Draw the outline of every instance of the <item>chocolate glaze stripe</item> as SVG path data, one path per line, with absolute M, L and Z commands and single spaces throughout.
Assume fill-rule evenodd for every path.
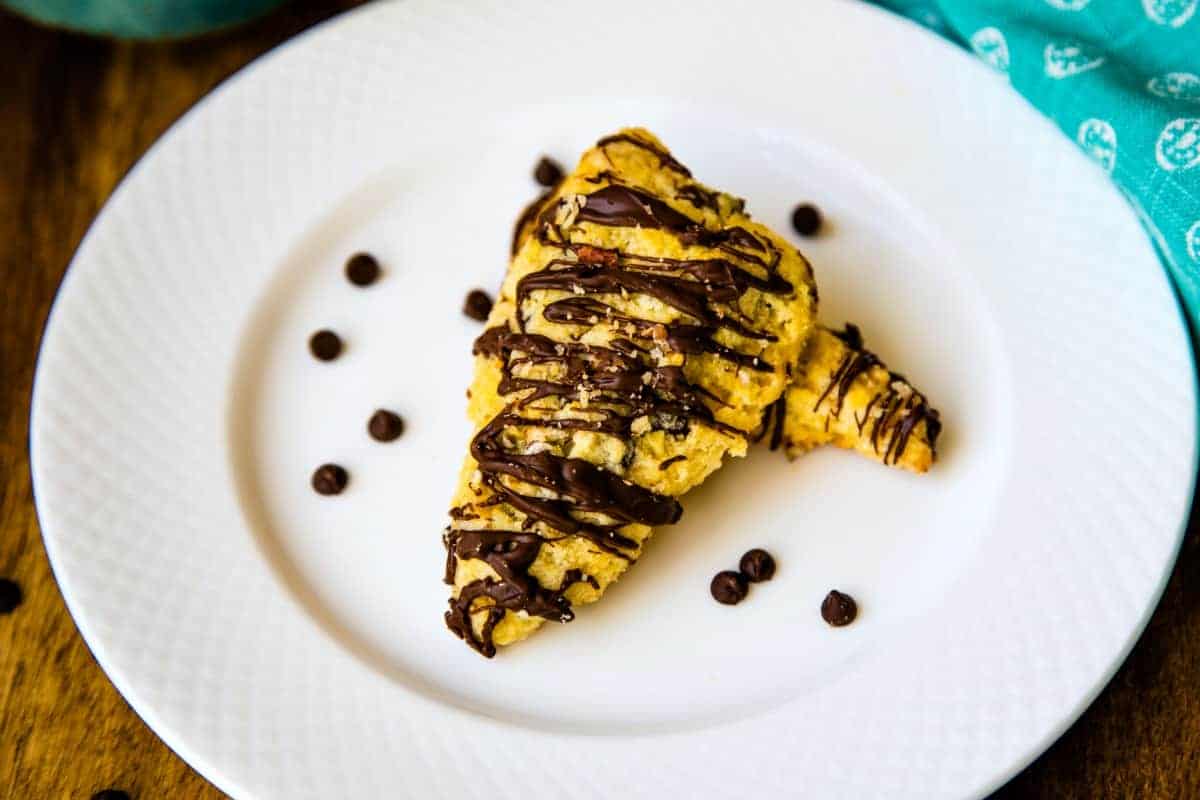
M 510 257 L 515 256 L 524 240 L 523 232 L 536 218 L 547 202 L 554 195 L 555 187 L 540 194 L 524 208 L 514 224 L 510 247 Z
M 787 296 L 793 292 L 793 286 L 775 271 L 762 278 L 733 264 L 727 259 L 678 259 L 629 253 L 587 245 L 579 245 L 567 243 L 564 247 L 577 254 L 578 260 L 588 263 L 599 263 L 609 266 L 624 264 L 633 268 L 651 271 L 679 271 L 700 282 L 715 287 L 722 287 L 723 294 L 713 296 L 714 300 L 734 300 L 749 288 L 755 288 L 763 292 Z
M 610 305 L 584 297 L 572 297 L 552 302 L 543 311 L 543 318 L 549 321 L 576 325 L 578 320 L 598 321 L 604 319 L 621 327 L 629 335 L 658 342 L 665 342 L 672 351 L 687 354 L 710 353 L 737 364 L 757 371 L 774 372 L 774 367 L 759 356 L 741 352 L 720 344 L 713 337 L 717 330 L 716 326 L 653 322 L 621 314 Z
M 506 611 L 523 611 L 530 615 L 565 623 L 574 619 L 574 612 L 564 593 L 572 585 L 583 580 L 598 588 L 598 583 L 593 577 L 584 575 L 581 570 L 571 569 L 564 574 L 562 585 L 557 589 L 545 589 L 532 577 L 527 588 L 509 581 L 499 581 L 489 578 L 474 581 L 461 588 L 458 598 L 450 599 L 450 609 L 444 614 L 447 627 L 483 655 L 490 658 L 495 655 L 494 628 L 503 618 Z M 471 620 L 472 613 L 486 609 L 487 615 L 478 637 L 475 633 Z M 485 596 L 492 601 L 491 606 L 475 607 L 474 601 Z
M 941 428 L 936 412 L 925 403 L 924 398 L 914 393 L 909 399 L 904 413 L 893 429 L 889 445 L 884 455 L 885 464 L 890 453 L 893 464 L 898 463 L 916 426 L 924 419 L 926 426 L 926 434 L 930 447 L 934 447 Z
M 698 183 L 691 183 L 683 186 L 676 190 L 675 199 L 689 203 L 698 210 L 708 210 L 717 214 L 721 213 L 720 199 L 724 193 L 709 189 Z M 585 177 L 581 180 L 594 185 L 613 184 L 633 188 L 609 170 L 604 170 L 594 175 Z M 729 195 L 724 195 L 730 198 L 730 206 L 729 211 L 733 213 L 744 213 L 745 207 L 745 200 Z
M 448 530 L 443 539 L 447 552 L 447 561 L 444 582 L 453 585 L 458 558 L 485 560 L 503 580 L 524 580 L 522 572 L 530 566 L 536 558 L 542 539 L 537 533 L 499 530 Z
M 620 183 L 610 183 L 601 189 L 583 196 L 583 204 L 577 212 L 575 220 L 611 227 L 636 227 L 664 230 L 676 236 L 682 244 L 711 247 L 769 271 L 776 270 L 782 254 L 771 243 L 765 243 L 749 231 L 738 226 L 709 231 L 701 222 L 692 219 L 660 199 L 632 186 Z M 567 240 L 554 220 L 566 198 L 560 198 L 557 204 L 547 205 L 539 218 L 541 224 L 559 232 L 559 242 Z
M 570 398 L 584 391 L 590 396 L 586 417 L 561 419 L 520 417 L 510 412 L 506 413 L 507 426 L 537 426 L 562 429 L 593 430 L 629 439 L 633 420 L 646 417 L 652 429 L 685 434 L 689 420 L 696 420 L 712 428 L 734 436 L 745 436 L 747 432 L 718 421 L 702 398 L 706 398 L 719 405 L 721 401 L 706 390 L 688 383 L 679 366 L 645 367 L 634 359 L 623 365 L 619 360 L 626 354 L 613 349 L 575 343 L 559 344 L 540 336 L 489 331 L 487 348 L 512 338 L 527 347 L 556 348 L 562 355 L 544 355 L 534 358 L 523 355 L 509 359 L 509 371 L 504 372 L 498 388 L 501 394 L 530 390 L 520 402 L 526 406 L 545 397 Z M 512 376 L 510 371 L 521 363 L 543 363 L 561 361 L 564 379 L 560 381 L 526 379 Z M 639 351 L 632 343 L 615 340 L 612 344 L 633 352 Z
M 787 391 L 786 389 L 775 402 L 765 410 L 764 415 L 765 421 L 762 436 L 768 428 L 772 430 L 768 448 L 773 451 L 778 449 L 782 441 L 787 410 Z
M 721 212 L 719 200 L 723 193 L 711 190 L 699 184 L 691 184 L 680 188 L 675 196 L 690 203 L 698 209 L 707 209 L 717 213 Z M 730 210 L 734 213 L 743 213 L 745 208 L 745 200 L 731 197 L 731 206 Z
M 834 391 L 834 402 L 831 414 L 834 418 L 840 415 L 847 394 L 856 379 L 875 366 L 880 365 L 879 359 L 873 354 L 867 351 L 856 351 L 852 350 L 844 356 L 824 390 L 819 396 L 812 409 L 815 413 L 823 402 Z
M 655 276 L 616 267 L 606 267 L 575 262 L 551 262 L 560 268 L 528 274 L 520 280 L 517 287 L 517 303 L 520 308 L 534 291 L 556 290 L 585 295 L 600 294 L 641 294 L 650 296 L 698 320 L 708 327 L 724 327 L 747 338 L 769 341 L 776 339 L 772 334 L 754 330 L 744 325 L 735 318 L 733 310 L 727 311 L 715 310 L 708 306 L 709 296 L 724 287 L 714 288 L 701 283 L 668 276 Z M 521 327 L 525 328 L 525 320 L 521 318 Z
M 478 463 L 480 471 L 502 487 L 501 491 L 517 494 L 498 477 L 507 476 L 521 482 L 553 491 L 564 500 L 537 499 L 540 509 L 534 516 L 565 533 L 574 533 L 591 526 L 577 521 L 569 513 L 570 508 L 602 514 L 621 523 L 637 522 L 649 525 L 671 524 L 677 521 L 681 513 L 679 503 L 670 497 L 654 493 L 584 460 L 555 455 L 548 451 L 519 454 L 505 451 L 499 440 L 503 430 L 518 419 L 508 414 L 501 414 L 486 425 L 471 442 L 471 453 Z M 606 530 L 603 537 L 619 547 L 637 547 L 633 541 Z
M 691 178 L 692 174 L 689 169 L 676 159 L 666 150 L 652 143 L 626 133 L 619 133 L 602 138 L 596 143 L 597 147 L 604 149 L 613 144 L 622 143 L 628 144 L 647 151 L 656 156 L 661 166 L 677 173 L 687 178 Z
M 602 406 L 593 409 L 589 399 L 588 412 L 621 417 L 629 421 L 637 417 L 657 413 L 671 413 L 694 417 L 715 428 L 738 435 L 746 433 L 717 421 L 700 398 L 706 398 L 719 405 L 724 403 L 707 389 L 688 383 L 680 366 L 646 366 L 635 355 L 647 351 L 628 340 L 613 339 L 608 347 L 571 342 L 560 343 L 538 334 L 513 333 L 501 328 L 487 330 L 476 342 L 475 353 L 498 356 L 507 362 L 497 389 L 502 396 L 529 389 L 533 391 L 520 399 L 520 405 L 527 405 L 546 397 L 572 398 L 583 392 L 620 405 L 629 412 L 622 414 Z M 561 380 L 523 378 L 514 374 L 519 367 L 558 364 L 562 373 Z M 613 426 L 608 431 L 614 433 L 624 429 Z
M 612 227 L 639 227 L 651 229 L 664 229 L 680 235 L 693 234 L 698 238 L 704 230 L 700 224 L 675 209 L 660 199 L 635 188 L 621 184 L 611 184 L 582 197 L 585 201 L 578 213 L 577 220 Z
M 572 618 L 573 613 L 563 594 L 569 586 L 583 579 L 598 589 L 598 583 L 590 576 L 586 577 L 578 570 L 567 571 L 558 590 L 546 590 L 527 572 L 538 556 L 543 539 L 537 534 L 513 531 L 448 531 L 444 538 L 447 554 L 445 582 L 453 584 L 458 559 L 481 559 L 490 565 L 501 579 L 486 578 L 474 581 L 464 587 L 445 615 L 447 626 L 484 655 L 490 657 L 495 651 L 490 632 L 503 616 L 504 610 L 525 610 L 529 613 L 564 622 Z M 474 600 L 488 596 L 494 603 L 479 637 L 475 636 L 470 619 Z

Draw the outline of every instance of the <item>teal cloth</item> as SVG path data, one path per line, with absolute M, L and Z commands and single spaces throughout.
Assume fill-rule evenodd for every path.
M 43 24 L 94 34 L 139 39 L 170 39 L 191 36 L 237 24 L 261 15 L 280 4 L 283 0 L 0 0 L 1 5 Z
M 1111 176 L 1140 217 L 1170 275 L 1195 332 L 1200 331 L 1200 8 L 1200 0 L 873 0 L 970 49 L 988 65 L 1006 74 L 1014 89 L 1050 118 Z

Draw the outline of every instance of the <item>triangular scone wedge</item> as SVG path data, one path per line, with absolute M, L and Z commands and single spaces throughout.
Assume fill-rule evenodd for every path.
M 676 522 L 682 510 L 676 498 L 703 481 L 728 456 L 742 456 L 767 407 L 783 394 L 792 365 L 813 329 L 816 301 L 811 269 L 793 246 L 744 214 L 742 201 L 702 186 L 647 130 L 627 129 L 599 141 L 539 209 L 509 267 L 498 301 L 478 342 L 469 410 L 475 429 L 451 511 L 445 580 L 453 586 L 445 621 L 450 629 L 485 656 L 530 634 L 547 620 L 569 621 L 575 604 L 594 601 L 639 555 L 654 526 Z
M 793 370 L 793 383 L 768 412 L 765 422 L 773 450 L 782 444 L 791 459 L 817 446 L 828 444 L 853 450 L 883 464 L 922 473 L 931 468 L 936 456 L 935 445 L 942 426 L 937 411 L 930 407 L 925 396 L 900 375 L 889 371 L 879 358 L 864 348 L 861 335 L 856 326 L 847 325 L 842 332 L 816 326 Z

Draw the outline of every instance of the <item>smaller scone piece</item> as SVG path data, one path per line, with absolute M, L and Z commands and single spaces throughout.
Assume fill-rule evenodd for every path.
M 882 464 L 924 474 L 936 459 L 935 446 L 941 427 L 938 411 L 930 407 L 924 394 L 914 388 L 904 377 L 888 370 L 881 360 L 865 348 L 858 327 L 849 324 L 841 332 L 817 326 L 793 369 L 793 384 L 769 411 L 765 423 L 771 429 L 771 449 L 782 446 L 791 459 L 817 446 L 829 444 L 856 451 Z

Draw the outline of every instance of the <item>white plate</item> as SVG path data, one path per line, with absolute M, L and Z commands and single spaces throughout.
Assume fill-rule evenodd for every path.
M 1190 351 L 1173 296 L 1135 217 L 1100 172 L 983 65 L 911 25 L 860 4 L 780 2 L 737 16 L 725 2 L 489 5 L 426 1 L 372 6 L 329 23 L 264 59 L 206 99 L 158 144 L 117 191 L 79 249 L 46 331 L 34 398 L 32 449 L 39 512 L 54 568 L 78 625 L 110 678 L 168 744 L 236 798 L 783 796 L 921 798 L 978 796 L 997 786 L 1057 737 L 1108 680 L 1146 622 L 1175 556 L 1192 484 L 1196 417 Z M 467 288 L 498 285 L 512 217 L 534 190 L 527 171 L 543 150 L 567 162 L 601 134 L 634 122 L 654 128 L 702 179 L 749 198 L 753 213 L 783 231 L 796 200 L 817 201 L 831 220 L 827 234 L 802 246 L 816 266 L 828 321 L 856 320 L 887 360 L 923 386 L 945 414 L 944 459 L 928 477 L 911 477 L 835 451 L 790 463 L 763 450 L 729 467 L 685 501 L 686 516 L 596 608 L 486 662 L 443 630 L 440 531 L 469 430 L 463 415 L 475 326 L 457 311 Z M 780 575 L 735 610 L 711 602 L 707 579 L 753 545 L 776 552 Z M 376 288 L 355 289 L 340 275 L 341 262 L 359 248 L 378 254 L 388 271 Z M 859 597 L 863 614 L 853 627 L 829 630 L 816 608 L 833 586 Z M 365 419 L 376 406 L 396 407 L 410 423 L 404 439 L 385 447 L 365 437 Z M 327 459 L 348 465 L 353 481 L 341 498 L 319 498 L 307 486 L 311 468 Z M 308 333 L 329 325 L 349 342 L 340 361 L 318 364 L 305 352 Z

